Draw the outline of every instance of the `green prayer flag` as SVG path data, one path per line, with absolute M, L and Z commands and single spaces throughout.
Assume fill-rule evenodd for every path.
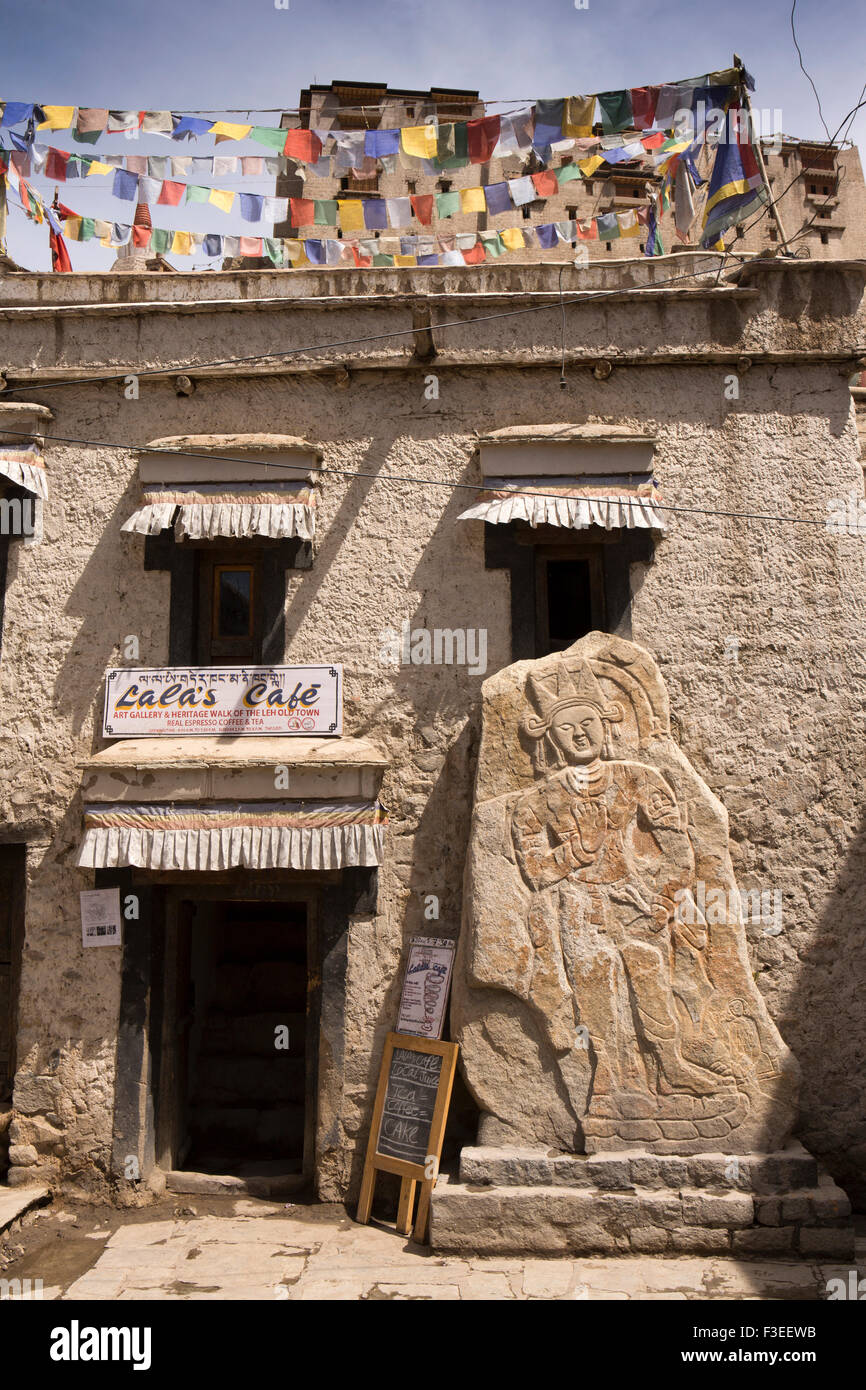
M 82 143 L 95 144 L 104 132 L 100 130 L 96 130 L 83 133 L 73 128 L 72 133 L 72 139 L 78 143 Z
M 616 91 L 612 91 L 596 94 L 601 110 L 604 133 L 608 135 L 630 127 L 633 119 L 631 95 L 629 88 Z
M 168 251 L 174 233 L 168 229 L 156 228 L 153 230 L 150 242 L 150 249 L 156 254 L 163 254 Z
M 265 254 L 275 266 L 281 266 L 285 260 L 283 241 L 269 238 L 263 238 L 263 248 Z
M 328 199 L 326 200 L 314 200 L 314 225 L 325 226 L 336 226 L 338 219 L 338 200 Z
M 375 254 L 372 259 L 372 264 L 374 267 L 381 266 L 394 266 L 394 259 L 393 255 L 379 254 Z
M 253 126 L 248 137 L 259 143 L 280 151 L 284 149 L 288 131 L 280 128 Z
M 448 192 L 435 194 L 436 212 L 438 218 L 445 218 L 453 215 L 461 211 L 461 200 L 459 192 Z
M 95 233 L 95 219 L 91 218 L 82 217 L 81 222 L 80 234 L 79 239 L 85 241 L 92 239 Z
M 205 203 L 209 201 L 210 188 L 205 186 L 191 185 L 187 185 L 186 202 L 191 203 Z
M 570 163 L 562 166 L 555 170 L 557 181 L 560 186 L 570 181 L 578 179 L 584 176 L 576 163 Z
M 468 142 L 467 127 L 465 122 L 440 125 L 438 132 L 436 163 L 441 167 L 461 167 L 468 163 Z
M 483 243 L 486 254 L 491 257 L 496 258 L 504 254 L 505 248 L 500 235 L 497 231 L 493 233 L 479 233 L 480 238 Z

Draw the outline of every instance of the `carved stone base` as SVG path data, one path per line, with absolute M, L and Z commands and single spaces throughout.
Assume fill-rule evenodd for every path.
M 432 1196 L 431 1248 L 442 1253 L 576 1255 L 639 1253 L 730 1254 L 737 1257 L 803 1257 L 848 1260 L 854 1258 L 854 1235 L 848 1198 L 801 1145 L 793 1142 L 780 1152 L 739 1156 L 717 1153 L 692 1156 L 662 1155 L 639 1150 L 583 1156 L 536 1148 L 463 1148 L 458 1183 L 440 1179 Z

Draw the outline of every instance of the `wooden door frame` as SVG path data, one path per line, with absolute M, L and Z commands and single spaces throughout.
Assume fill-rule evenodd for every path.
M 158 1059 L 154 1080 L 155 1162 L 164 1172 L 173 1170 L 177 1158 L 180 1085 L 176 1070 L 179 981 L 177 970 L 179 927 L 183 902 L 209 902 L 292 903 L 304 906 L 306 916 L 307 982 L 305 1048 L 305 1092 L 302 1172 L 305 1183 L 315 1179 L 315 1146 L 320 1080 L 318 1073 L 322 975 L 319 953 L 321 887 L 310 884 L 275 883 L 257 884 L 212 881 L 220 876 L 210 874 L 206 883 L 199 878 L 177 883 L 175 875 L 165 893 L 162 950 L 155 950 L 153 988 L 162 1005 L 154 1042 Z

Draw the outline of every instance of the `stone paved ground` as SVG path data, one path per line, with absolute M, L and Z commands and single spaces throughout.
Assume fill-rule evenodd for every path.
M 523 1300 L 527 1299 L 648 1300 L 823 1300 L 829 1278 L 848 1278 L 848 1266 L 808 1262 L 750 1262 L 708 1257 L 543 1259 L 442 1257 L 410 1243 L 383 1226 L 358 1227 L 338 1206 L 290 1205 L 247 1199 L 175 1199 L 133 1213 L 55 1205 L 23 1218 L 21 1229 L 7 1235 L 5 1277 L 42 1278 L 45 1299 L 128 1300 Z M 866 1276 L 866 1240 L 858 1243 L 859 1278 Z

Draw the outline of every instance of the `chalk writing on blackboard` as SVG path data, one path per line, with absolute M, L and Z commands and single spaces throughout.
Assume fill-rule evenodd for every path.
M 377 1147 L 378 1153 L 423 1166 L 426 1160 L 442 1064 L 442 1056 L 435 1053 L 422 1053 L 395 1047 L 392 1057 Z

